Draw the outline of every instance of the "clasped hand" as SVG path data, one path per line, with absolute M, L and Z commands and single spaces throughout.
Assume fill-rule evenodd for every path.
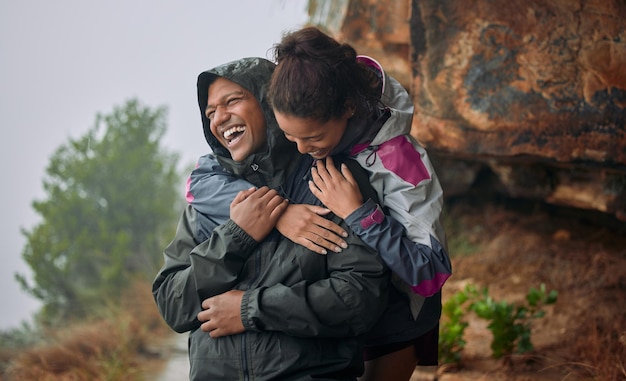
M 240 309 L 244 291 L 238 290 L 232 290 L 222 294 L 206 299 L 201 303 L 204 310 L 198 313 L 197 317 L 201 323 L 201 330 L 208 333 L 213 338 L 242 333 L 245 331 L 242 321 Z

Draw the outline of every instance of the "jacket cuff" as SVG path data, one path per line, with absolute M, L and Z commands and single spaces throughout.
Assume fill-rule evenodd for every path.
M 367 229 L 376 224 L 381 224 L 384 220 L 385 216 L 380 206 L 376 204 L 373 200 L 369 199 L 356 210 L 348 216 L 346 217 L 345 221 L 351 226 L 356 223 L 358 223 L 362 229 Z
M 253 326 L 252 322 L 249 320 L 248 315 L 248 307 L 250 300 L 250 291 L 245 291 L 242 298 L 240 309 L 240 313 L 243 325 L 245 330 L 250 330 L 254 327 Z
M 245 330 L 258 332 L 264 330 L 264 326 L 261 317 L 261 309 L 259 305 L 262 293 L 263 293 L 264 287 L 244 291 L 240 308 L 241 319 Z
M 227 229 L 231 231 L 234 237 L 238 243 L 243 249 L 255 247 L 259 243 L 255 240 L 238 225 L 234 221 L 230 219 L 226 223 Z

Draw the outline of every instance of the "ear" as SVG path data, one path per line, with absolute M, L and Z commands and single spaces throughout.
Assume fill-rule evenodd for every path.
M 352 100 L 347 100 L 345 104 L 345 109 L 344 116 L 345 118 L 349 118 L 353 117 L 356 111 L 356 106 Z

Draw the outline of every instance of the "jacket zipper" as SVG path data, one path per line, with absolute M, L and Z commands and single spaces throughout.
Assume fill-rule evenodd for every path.
M 250 381 L 250 371 L 247 356 L 247 334 L 245 331 L 241 336 L 241 351 L 242 365 L 243 381 Z M 260 273 L 260 263 L 261 257 L 260 253 L 256 250 L 255 257 L 255 273 L 253 277 L 248 281 L 247 289 L 250 289 Z M 261 183 L 265 184 L 265 177 L 262 173 L 258 171 L 259 167 L 255 162 L 251 166 L 252 170 L 264 181 Z
M 243 381 L 247 381 L 250 379 L 249 375 L 249 371 L 247 358 L 246 343 L 247 342 L 246 338 L 247 336 L 245 332 L 241 335 L 241 340 L 242 362 Z
M 250 370 L 248 365 L 247 354 L 247 332 L 243 332 L 241 339 L 241 353 L 242 363 L 243 381 L 250 381 Z M 248 283 L 247 289 L 250 289 L 260 273 L 261 269 L 261 253 L 257 250 L 255 253 L 255 273 Z

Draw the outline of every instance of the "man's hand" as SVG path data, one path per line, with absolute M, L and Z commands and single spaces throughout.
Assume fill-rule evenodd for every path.
M 347 247 L 347 243 L 340 237 L 347 237 L 346 231 L 338 225 L 322 216 L 328 214 L 330 210 L 319 206 L 303 204 L 291 204 L 281 216 L 276 224 L 276 227 L 282 235 L 286 237 L 292 241 L 320 254 L 327 254 L 326 249 L 333 251 L 338 252 Z
M 201 330 L 208 333 L 213 338 L 241 333 L 245 331 L 242 321 L 240 312 L 242 299 L 244 292 L 239 290 L 232 290 L 222 294 L 206 299 L 201 303 L 204 310 L 197 314 L 198 320 L 202 322 Z
M 258 242 L 263 240 L 275 226 L 278 219 L 287 208 L 288 204 L 288 200 L 284 199 L 274 190 L 264 186 L 258 189 L 252 188 L 239 192 L 230 205 L 230 216 L 233 221 L 254 239 Z
M 313 194 L 328 208 L 340 218 L 344 219 L 363 204 L 363 199 L 358 184 L 345 164 L 342 164 L 340 173 L 336 168 L 331 157 L 326 157 L 326 163 L 322 160 L 318 160 L 316 164 L 316 168 L 312 168 L 312 179 L 314 180 L 309 183 L 309 187 Z

